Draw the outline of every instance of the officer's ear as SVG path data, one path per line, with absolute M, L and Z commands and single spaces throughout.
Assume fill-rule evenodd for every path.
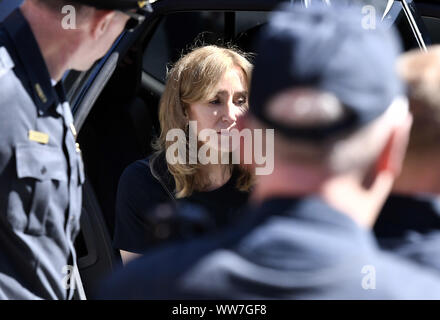
M 389 135 L 386 143 L 384 147 L 378 157 L 375 163 L 374 167 L 374 171 L 373 175 L 376 176 L 385 171 L 391 174 L 395 178 L 400 175 L 409 139 L 409 135 L 412 123 L 412 116 L 408 114 L 407 118 L 399 125 L 394 128 Z
M 116 13 L 115 11 L 111 10 L 95 10 L 94 14 L 93 15 L 93 20 L 91 24 L 91 34 L 95 40 L 99 39 L 101 36 L 107 32 L 111 24 Z

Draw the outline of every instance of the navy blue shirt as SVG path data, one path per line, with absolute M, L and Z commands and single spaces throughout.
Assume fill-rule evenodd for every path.
M 440 299 L 440 273 L 383 251 L 378 247 L 372 232 L 360 227 L 347 216 L 333 209 L 317 197 L 299 199 L 276 198 L 266 201 L 258 208 L 250 208 L 241 221 L 226 230 L 150 253 L 132 262 L 116 273 L 104 284 L 101 298 L 112 299 L 187 299 L 191 298 L 224 299 L 434 299 Z
M 153 246 L 165 243 L 169 241 L 194 237 L 223 227 L 234 221 L 241 216 L 244 207 L 248 199 L 249 193 L 239 191 L 236 187 L 238 173 L 236 169 L 226 184 L 219 188 L 208 192 L 194 192 L 191 196 L 181 199 L 174 199 L 174 181 L 166 166 L 165 159 L 159 158 L 155 173 L 161 181 L 152 175 L 149 158 L 132 163 L 124 171 L 119 182 L 116 203 L 116 210 L 115 229 L 113 245 L 117 249 L 138 253 L 142 253 Z
M 0 238 L 0 299 L 63 299 L 72 297 L 74 287 L 70 281 L 64 281 L 69 270 L 74 270 L 76 263 L 76 255 L 73 243 L 79 231 L 79 222 L 81 210 L 82 185 L 84 181 L 83 164 L 79 147 L 75 142 L 75 132 L 71 111 L 64 94 L 62 84 L 53 86 L 48 70 L 36 40 L 29 25 L 19 9 L 15 9 L 0 25 Z

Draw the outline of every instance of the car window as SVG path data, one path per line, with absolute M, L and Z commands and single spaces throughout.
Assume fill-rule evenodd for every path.
M 235 13 L 236 18 L 235 23 L 236 29 L 235 27 L 236 35 L 237 35 L 251 29 L 255 27 L 263 24 L 267 22 L 270 12 L 254 12 L 244 11 L 240 11 Z
M 405 52 L 406 51 L 420 47 L 416 37 L 408 18 L 405 13 L 403 5 L 400 1 L 394 1 L 394 2 L 386 17 L 384 18 L 384 22 L 390 24 L 394 24 L 397 28 L 401 37 Z M 412 1 L 407 3 L 409 7 L 418 27 L 422 33 L 425 44 L 429 44 L 430 41 L 426 34 L 423 31 L 424 26 L 422 21 L 419 18 L 418 12 L 417 12 L 414 4 Z
M 260 28 L 267 20 L 268 12 L 253 12 L 249 11 L 233 12 L 204 12 L 184 12 L 171 14 L 163 18 L 146 48 L 143 58 L 143 70 L 158 80 L 164 83 L 166 76 L 166 71 L 168 64 L 177 61 L 179 57 L 193 45 L 210 44 L 220 44 L 231 43 L 238 46 L 245 51 L 253 51 L 253 41 Z
M 223 44 L 231 41 L 245 51 L 250 52 L 255 51 L 254 41 L 261 27 L 267 20 L 270 12 L 240 11 L 234 12 L 212 12 L 203 11 L 199 12 L 182 12 L 170 14 L 163 18 L 146 48 L 143 58 L 143 70 L 164 84 L 168 65 L 176 61 L 193 44 Z M 419 47 L 419 45 L 400 1 L 395 1 L 385 19 L 388 23 L 396 25 L 401 35 L 405 51 Z M 385 3 L 378 8 L 385 13 Z M 410 0 L 410 7 L 414 11 L 414 4 Z M 362 3 L 377 3 L 374 1 L 365 1 Z M 435 28 L 431 22 L 430 29 Z
M 224 15 L 220 12 L 182 12 L 168 15 L 163 18 L 147 47 L 143 59 L 143 69 L 148 73 L 161 82 L 165 82 L 166 72 L 166 67 L 168 63 L 177 61 L 183 50 L 187 49 L 189 45 L 193 44 L 197 39 L 206 43 L 214 43 L 218 40 L 222 39 L 224 30 Z
M 431 38 L 432 43 L 435 44 L 439 44 L 440 42 L 440 19 L 435 17 L 428 17 L 424 16 L 426 17 L 422 17 L 424 23 L 426 27 Z

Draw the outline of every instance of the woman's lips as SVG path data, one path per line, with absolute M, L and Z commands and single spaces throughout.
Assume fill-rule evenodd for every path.
M 232 136 L 231 130 L 236 129 L 236 126 L 233 126 L 231 127 L 217 131 L 217 134 L 222 135 L 228 136 Z

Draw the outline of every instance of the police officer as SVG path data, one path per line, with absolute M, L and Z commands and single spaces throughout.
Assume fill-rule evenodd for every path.
M 407 102 L 393 66 L 400 48 L 395 32 L 378 27 L 367 31 L 362 28 L 361 8 L 312 6 L 307 9 L 298 6 L 284 7 L 284 11 L 276 13 L 262 32 L 257 52 L 250 92 L 250 112 L 239 126 L 254 129 L 275 129 L 273 174 L 258 176 L 246 219 L 224 231 L 146 255 L 117 273 L 104 287 L 104 298 L 208 298 L 241 299 L 268 298 L 283 299 L 379 299 L 440 298 L 440 273 L 384 252 L 377 247 L 371 228 L 398 172 L 403 157 L 411 123 Z M 271 150 L 270 144 L 265 144 L 262 149 Z
M 74 282 L 72 275 L 76 268 L 76 258 L 73 243 L 78 232 L 81 209 L 81 187 L 84 181 L 83 165 L 79 146 L 75 143 L 76 133 L 70 108 L 66 100 L 60 80 L 67 69 L 86 70 L 98 59 L 102 57 L 125 27 L 130 27 L 143 20 L 140 11 L 147 3 L 131 0 L 72 1 L 54 0 L 26 0 L 21 7 L 12 12 L 0 25 L 0 251 L 0 299 L 59 299 L 72 298 L 74 286 L 69 284 Z M 76 25 L 68 28 L 63 24 L 63 7 L 68 4 L 73 5 Z

